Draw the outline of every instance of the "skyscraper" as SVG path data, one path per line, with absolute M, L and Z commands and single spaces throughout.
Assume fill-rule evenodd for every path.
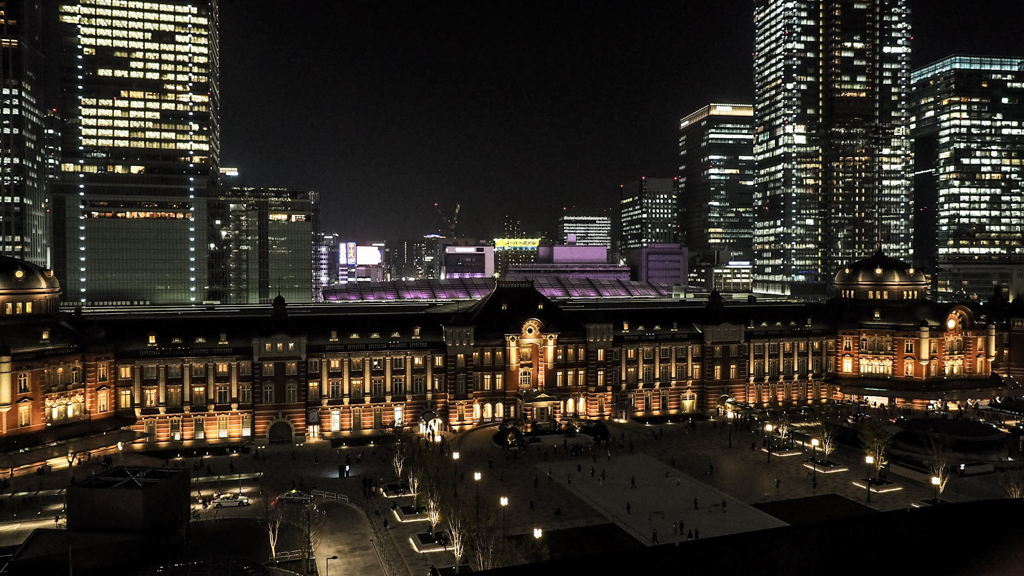
M 653 244 L 674 243 L 678 241 L 678 208 L 676 186 L 676 178 L 650 178 L 642 177 L 639 181 L 625 186 L 620 186 L 619 227 L 619 253 Z
M 907 260 L 911 252 L 912 213 L 908 111 L 910 39 L 908 0 L 756 0 L 754 11 L 755 35 L 754 73 L 755 89 L 754 153 L 757 172 L 755 194 L 755 292 L 815 296 L 824 295 L 829 280 L 839 266 L 882 248 L 890 256 Z
M 975 296 L 987 299 L 996 285 L 1005 291 L 1024 271 L 1024 89 L 1024 58 L 951 56 L 913 72 L 913 123 L 917 231 L 915 257 L 916 264 L 935 271 L 934 286 L 938 300 Z
M 61 181 L 54 202 L 54 235 L 58 250 L 57 272 L 65 279 L 65 300 L 87 303 L 121 302 L 184 303 L 205 301 L 208 288 L 206 194 L 217 178 L 219 157 L 218 92 L 219 55 L 216 0 L 168 0 L 149 2 L 122 0 L 77 0 L 60 3 L 61 41 L 61 116 L 63 120 Z
M 45 158 L 44 114 L 41 41 L 41 12 L 39 0 L 0 0 L 0 86 L 4 102 L 0 110 L 0 254 L 20 258 L 41 266 L 50 267 Z
M 753 105 L 710 104 L 682 119 L 680 124 L 678 189 L 679 193 L 681 238 L 688 249 L 690 257 L 713 263 L 741 260 L 749 261 L 752 257 L 754 165 L 752 146 Z
M 603 246 L 611 250 L 611 218 L 606 215 L 591 214 L 574 211 L 567 211 L 560 216 L 558 222 L 558 241 L 567 244 L 572 236 L 576 245 L 585 246 Z
M 270 188 L 240 188 L 221 191 L 210 203 L 216 250 L 210 253 L 222 253 L 226 280 L 217 283 L 227 288 L 219 291 L 216 300 L 228 303 L 271 303 L 279 293 L 289 302 L 311 302 L 318 292 L 321 270 L 313 261 L 319 262 L 320 252 L 314 249 L 319 243 L 319 195 L 315 192 Z

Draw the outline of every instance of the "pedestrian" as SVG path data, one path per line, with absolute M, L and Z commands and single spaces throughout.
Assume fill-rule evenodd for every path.
M 674 522 L 672 526 L 673 532 L 673 536 L 678 535 L 678 524 Z
M 607 459 L 610 460 L 611 458 L 611 453 L 609 449 L 607 452 Z
M 530 500 L 529 503 L 529 511 L 534 511 L 534 504 L 533 500 Z
M 679 526 L 679 534 L 682 535 L 684 530 L 684 521 L 681 519 L 678 524 Z
M 677 482 L 677 486 L 680 486 L 681 484 L 681 478 L 680 476 L 676 476 Z
M 654 544 L 658 544 L 658 538 L 657 531 L 656 527 L 653 531 L 652 539 L 652 543 Z
M 692 530 L 687 533 L 687 540 L 693 540 L 693 532 Z
M 489 469 L 493 469 L 493 461 L 491 457 L 488 458 L 488 463 Z
M 775 486 L 777 491 L 779 490 L 780 486 L 780 480 L 777 476 L 775 479 Z
M 631 507 L 630 503 L 627 502 L 626 507 L 627 515 L 631 515 Z
M 631 452 L 633 452 L 634 448 L 632 440 L 629 444 L 630 453 Z
M 709 463 L 709 470 L 712 474 L 714 472 L 714 468 L 713 463 Z
M 635 476 L 631 476 L 631 489 L 635 489 L 636 487 L 636 485 Z
M 727 510 L 727 502 L 724 498 L 723 500 L 722 503 L 722 510 L 724 514 Z
M 567 478 L 567 485 L 571 485 L 572 478 L 570 473 Z
M 580 473 L 582 472 L 582 469 L 580 464 L 578 464 L 577 468 L 577 472 Z
M 693 501 L 694 509 L 697 510 L 698 508 L 698 499 L 696 498 L 695 497 Z
M 699 531 L 698 529 L 694 529 L 694 540 L 699 539 Z
M 593 467 L 591 467 L 590 472 L 591 478 L 594 478 L 595 476 L 595 468 Z

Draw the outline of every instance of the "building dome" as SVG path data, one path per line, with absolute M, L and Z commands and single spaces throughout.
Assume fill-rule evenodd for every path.
M 0 317 L 23 315 L 55 313 L 59 307 L 60 285 L 53 272 L 28 262 L 7 256 L 0 256 Z
M 871 257 L 851 264 L 839 270 L 835 277 L 834 284 L 837 295 L 843 299 L 892 301 L 915 300 L 924 300 L 927 296 L 928 279 L 922 271 L 902 261 L 885 256 L 882 251 L 878 251 Z

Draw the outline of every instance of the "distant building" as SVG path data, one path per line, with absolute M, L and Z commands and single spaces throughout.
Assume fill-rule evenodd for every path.
M 626 261 L 632 271 L 634 280 L 652 283 L 686 287 L 687 281 L 688 252 L 686 248 L 676 244 L 650 244 L 642 248 L 626 251 Z
M 531 238 L 507 237 L 493 239 L 493 247 L 495 262 L 495 270 L 501 278 L 513 267 L 536 262 L 541 241 L 539 237 Z
M 906 260 L 910 257 L 913 225 L 909 127 L 909 104 L 911 37 L 909 0 L 882 0 L 855 2 L 844 0 L 754 0 L 754 154 L 757 167 L 754 240 L 755 292 L 819 299 L 825 297 L 835 269 L 881 248 L 888 254 Z
M 628 266 L 608 263 L 608 249 L 604 246 L 579 246 L 572 244 L 563 245 L 542 245 L 538 247 L 537 261 L 529 264 L 517 264 L 510 267 L 506 276 L 509 279 L 517 279 L 530 280 L 542 278 L 569 278 L 599 280 L 613 280 L 626 281 L 630 280 L 630 270 Z
M 988 298 L 996 287 L 1005 293 L 1024 270 L 1024 75 L 1024 58 L 950 56 L 913 72 L 914 185 L 916 214 L 915 263 L 934 273 L 936 300 L 951 300 L 966 297 Z
M 609 250 L 612 250 L 611 230 L 612 222 L 609 216 L 570 212 L 562 214 L 558 221 L 558 242 L 565 244 L 575 244 L 579 246 L 602 246 Z
M 644 178 L 632 184 L 620 187 L 619 226 L 619 243 L 618 248 L 620 252 L 636 249 L 652 244 L 667 243 L 674 243 L 678 241 L 678 210 L 676 182 L 673 178 Z
M 211 263 L 222 264 L 215 272 L 211 266 L 211 277 L 218 280 L 216 293 L 211 289 L 212 300 L 227 303 L 269 303 L 279 294 L 294 302 L 307 302 L 315 299 L 322 272 L 319 250 L 314 250 L 319 238 L 319 194 L 315 192 L 273 188 L 233 188 L 210 200 L 214 242 L 210 251 Z
M 494 247 L 488 246 L 453 246 L 449 245 L 444 250 L 443 277 L 452 279 L 461 278 L 493 278 L 495 273 L 494 262 Z
M 81 304 L 144 302 L 156 304 L 199 303 L 207 299 L 210 223 L 207 219 L 206 194 L 219 180 L 219 32 L 216 0 L 186 0 L 124 4 L 125 8 L 112 8 L 110 0 L 64 0 L 58 3 L 61 46 L 59 60 L 61 96 L 59 116 L 63 119 L 61 181 L 54 186 L 53 213 L 56 273 L 65 281 L 64 299 Z
M 318 302 L 322 289 L 337 283 L 339 279 L 339 267 L 343 245 L 340 241 L 338 234 L 319 232 L 317 236 L 317 241 L 314 247 L 314 273 L 318 290 Z
M 710 104 L 682 119 L 680 124 L 678 189 L 679 195 L 681 241 L 687 246 L 691 260 L 714 263 L 736 260 L 751 260 L 753 255 L 753 200 L 754 178 L 753 137 L 753 106 L 746 104 Z
M 0 86 L 3 92 L 2 131 L 0 138 L 0 254 L 28 260 L 38 265 L 50 266 L 49 226 L 44 125 L 43 72 L 41 9 L 39 0 L 0 0 L 0 19 L 3 23 L 0 46 Z

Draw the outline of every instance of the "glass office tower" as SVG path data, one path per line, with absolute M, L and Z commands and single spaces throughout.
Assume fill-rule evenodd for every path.
M 611 218 L 605 215 L 593 214 L 577 211 L 562 213 L 558 221 L 558 242 L 567 243 L 572 236 L 576 245 L 585 246 L 603 246 L 611 250 Z
M 987 298 L 996 288 L 1012 297 L 1024 288 L 1024 173 L 1024 59 L 962 56 L 951 56 L 912 72 L 914 111 L 912 125 L 915 151 L 915 190 L 918 218 L 916 262 L 933 271 L 933 290 L 937 299 L 949 300 L 974 297 Z
M 755 194 L 755 292 L 822 298 L 838 266 L 857 260 L 881 248 L 890 256 L 905 259 L 911 255 L 912 212 L 908 99 L 910 43 L 909 9 L 905 0 L 755 0 L 755 94 L 754 153 L 757 172 Z
M 675 178 L 643 178 L 628 186 L 620 186 L 619 227 L 619 253 L 653 244 L 677 243 L 678 239 L 678 204 Z
M 713 263 L 741 260 L 748 261 L 752 259 L 754 163 L 752 146 L 753 136 L 753 106 L 746 104 L 710 104 L 682 119 L 680 123 L 678 188 L 680 209 L 680 231 L 691 258 Z
M 23 259 L 44 267 L 51 267 L 48 239 L 48 213 L 46 183 L 44 114 L 41 42 L 41 12 L 39 0 L 0 0 L 0 86 L 3 104 L 0 108 L 0 254 Z
M 55 240 L 58 250 L 58 273 L 65 284 L 65 300 L 93 304 L 128 302 L 193 303 L 204 301 L 208 290 L 206 195 L 217 179 L 219 150 L 218 105 L 219 56 L 216 0 L 170 0 L 147 2 L 124 0 L 81 0 L 60 3 L 62 149 L 61 178 L 54 201 Z

